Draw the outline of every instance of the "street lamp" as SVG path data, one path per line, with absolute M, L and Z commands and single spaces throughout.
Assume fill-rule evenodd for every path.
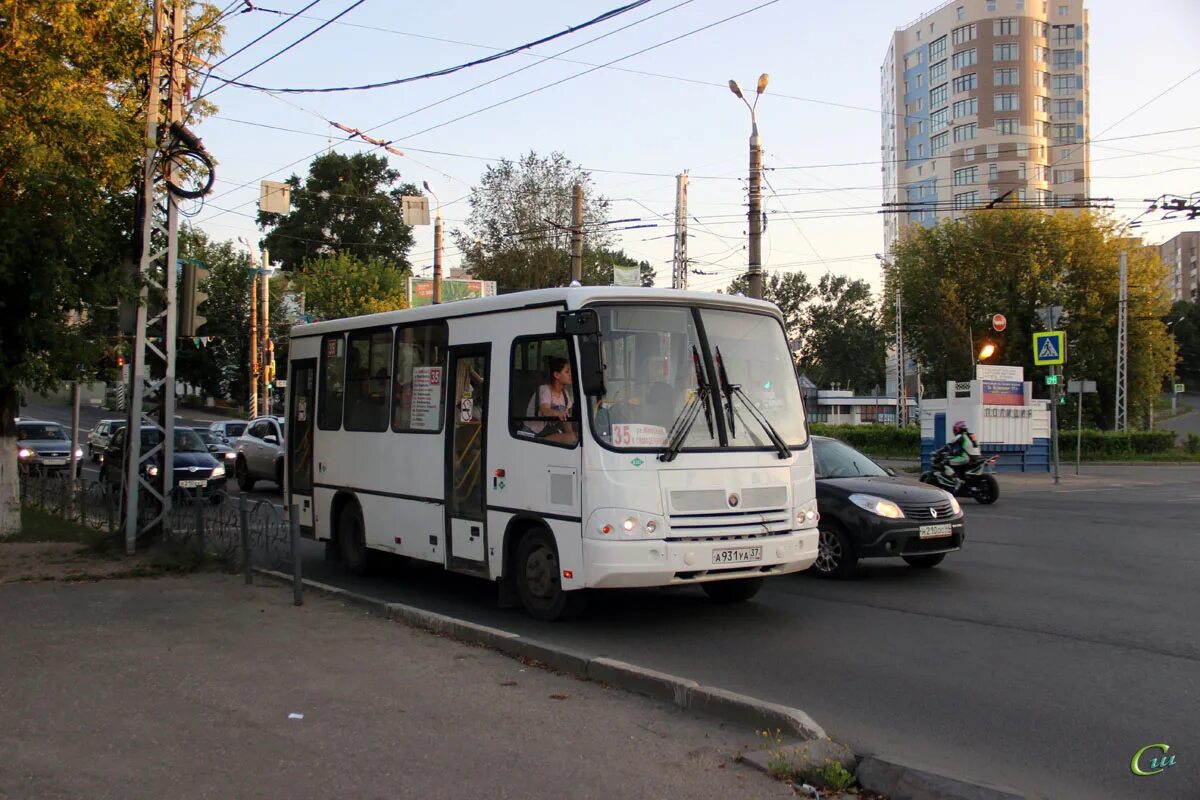
M 442 261 L 442 220 L 440 200 L 430 187 L 428 181 L 423 181 L 423 187 L 434 199 L 437 206 L 434 233 L 434 267 L 432 300 L 433 304 L 441 303 Z
M 978 353 L 978 361 L 984 361 L 993 356 L 996 351 L 995 345 L 989 342 L 985 342 Z
M 756 106 L 759 98 L 765 92 L 768 82 L 768 74 L 762 73 L 758 80 L 754 102 L 749 102 L 743 94 L 736 81 L 730 79 L 729 86 L 732 93 L 744 102 L 750 112 L 752 123 L 752 133 L 749 141 L 750 153 L 749 196 L 749 257 L 748 272 L 750 296 L 759 300 L 763 298 L 761 251 L 762 218 L 761 207 L 762 145 L 758 132 L 756 118 Z

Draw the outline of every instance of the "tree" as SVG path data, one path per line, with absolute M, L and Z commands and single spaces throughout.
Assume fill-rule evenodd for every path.
M 298 282 L 305 295 L 305 311 L 318 319 L 345 317 L 408 308 L 406 290 L 408 273 L 397 270 L 389 263 L 377 260 L 361 261 L 347 254 L 320 257 L 307 262 L 304 273 L 298 276 Z
M 1195 391 L 1200 381 L 1200 304 L 1186 301 L 1177 301 L 1172 307 L 1168 319 L 1173 323 L 1171 329 L 1177 344 L 1178 356 L 1177 374 L 1182 382 L 1191 386 L 1190 391 Z
M 593 249 L 585 248 L 582 271 L 583 285 L 609 285 L 613 283 L 613 267 L 638 267 L 642 287 L 653 287 L 656 273 L 647 260 L 639 261 L 627 255 L 623 250 L 603 248 Z
M 400 271 L 409 269 L 408 253 L 413 244 L 412 229 L 403 223 L 401 196 L 421 194 L 412 184 L 396 185 L 401 173 L 389 167 L 384 157 L 363 153 L 347 156 L 335 152 L 316 157 L 311 163 L 306 181 L 293 174 L 286 182 L 291 185 L 291 212 L 286 215 L 258 212 L 258 224 L 266 233 L 262 245 L 269 250 L 272 262 L 281 262 L 286 271 L 303 272 L 307 261 L 334 255 L 346 255 L 361 262 L 378 261 Z
M 773 303 L 780 308 L 785 322 L 785 328 L 791 341 L 801 340 L 807 326 L 806 307 L 815 292 L 804 274 L 797 272 L 780 273 L 774 272 L 763 275 L 763 299 Z M 727 291 L 731 295 L 741 294 L 749 295 L 749 278 L 743 273 L 731 283 Z
M 567 285 L 570 279 L 570 248 L 574 185 L 582 184 L 584 193 L 585 263 L 599 263 L 600 253 L 608 248 L 610 235 L 601 225 L 606 219 L 610 202 L 596 193 L 589 174 L 557 151 L 544 158 L 531 151 L 514 162 L 506 159 L 486 168 L 479 185 L 472 188 L 469 200 L 471 208 L 464 229 L 451 233 L 463 257 L 463 263 L 477 279 L 496 281 L 501 292 Z M 598 273 L 591 274 L 596 283 L 611 283 Z
M 881 324 L 881 315 L 867 282 L 826 273 L 819 281 L 816 297 L 807 310 L 807 328 L 804 333 L 799 365 L 818 386 L 836 385 L 862 393 L 872 391 L 884 383 L 885 351 L 885 334 Z
M 928 396 L 941 395 L 947 381 L 969 379 L 975 354 L 985 335 L 998 347 L 994 362 L 1023 366 L 1031 378 L 1046 371 L 1033 365 L 1032 333 L 1042 327 L 1035 310 L 1055 304 L 1067 309 L 1068 376 L 1098 380 L 1101 411 L 1095 424 L 1112 425 L 1118 297 L 1118 253 L 1126 252 L 1129 266 L 1129 418 L 1142 418 L 1174 366 L 1174 346 L 1160 318 L 1167 313 L 1162 266 L 1155 251 L 1121 235 L 1113 220 L 1095 215 L 1014 210 L 988 210 L 930 228 L 910 226 L 896 247 L 894 267 L 886 278 L 888 297 L 898 281 L 903 296 L 906 342 L 921 361 Z M 987 334 L 991 316 L 1000 311 L 1009 321 L 1004 334 Z

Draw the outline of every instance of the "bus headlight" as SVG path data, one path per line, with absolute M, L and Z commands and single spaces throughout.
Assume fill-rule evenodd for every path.
M 795 520 L 797 528 L 801 529 L 817 527 L 820 517 L 816 499 L 797 507 L 795 514 Z
M 660 516 L 624 509 L 607 508 L 594 512 L 585 530 L 590 538 L 628 540 L 632 539 L 661 538 L 664 522 Z

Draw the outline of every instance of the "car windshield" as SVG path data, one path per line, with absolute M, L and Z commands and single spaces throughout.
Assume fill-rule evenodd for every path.
M 247 426 L 247 423 L 227 423 L 225 427 L 226 435 L 229 437 L 240 437 L 244 432 Z
M 18 439 L 23 440 L 67 440 L 68 436 L 64 428 L 55 424 L 17 424 Z
M 207 430 L 197 430 L 196 433 L 206 445 L 212 445 L 221 443 L 220 439 L 215 432 Z
M 609 446 L 634 449 L 664 449 L 671 429 L 705 385 L 712 391 L 681 444 L 682 451 L 720 447 L 714 403 L 727 403 L 716 375 L 709 374 L 715 350 L 719 346 L 729 383 L 742 389 L 733 397 L 734 429 L 728 436 L 729 447 L 775 449 L 761 424 L 753 418 L 744 398 L 751 400 L 789 446 L 803 446 L 806 436 L 801 397 L 782 327 L 773 316 L 734 310 L 655 305 L 600 306 L 596 308 L 600 321 L 607 394 L 591 404 L 594 436 Z M 699 335 L 702 326 L 706 339 Z
M 817 478 L 837 478 L 876 477 L 887 476 L 886 472 L 868 457 L 851 447 L 839 441 L 824 439 L 814 439 L 813 454 Z
M 174 451 L 178 453 L 181 452 L 207 452 L 207 448 L 196 431 L 191 429 L 176 429 L 174 433 Z

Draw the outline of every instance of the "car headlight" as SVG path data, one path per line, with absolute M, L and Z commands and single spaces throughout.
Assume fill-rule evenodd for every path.
M 798 507 L 795 512 L 795 520 L 797 528 L 803 529 L 816 527 L 820 519 L 820 515 L 818 509 L 817 501 L 814 499 Z
M 226 473 L 225 467 L 223 465 L 219 465 L 213 469 L 210 477 L 214 479 L 219 478 L 225 477 Z
M 83 451 L 81 448 L 77 448 L 74 453 L 74 459 L 81 459 L 83 456 Z
M 947 493 L 953 512 L 957 515 L 962 513 L 961 507 L 958 501 L 954 495 Z
M 151 464 L 146 467 L 146 472 L 149 477 L 157 477 L 159 473 L 159 469 L 157 465 Z
M 236 457 L 236 453 L 232 451 L 229 451 L 224 453 L 225 460 L 234 460 Z
M 25 459 L 30 457 L 34 454 L 33 450 L 26 448 L 20 448 L 18 451 L 18 459 Z
M 864 494 L 851 494 L 849 499 L 852 503 L 869 512 L 890 519 L 897 519 L 904 518 L 904 514 L 897 504 L 889 500 L 876 496 Z

